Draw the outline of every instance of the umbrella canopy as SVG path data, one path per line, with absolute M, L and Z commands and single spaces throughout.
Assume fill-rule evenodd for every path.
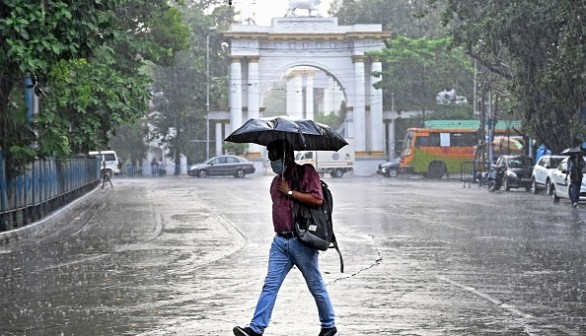
M 304 119 L 297 120 L 281 117 L 277 117 L 270 119 L 251 118 L 243 125 L 227 137 L 225 141 L 237 143 L 253 143 L 266 146 L 271 142 L 277 140 L 288 140 L 292 145 L 294 150 L 329 150 L 336 151 L 348 144 L 344 138 L 330 128 L 329 126 L 318 123 L 312 120 Z
M 508 149 L 512 151 L 522 151 L 523 149 L 523 143 L 516 139 L 505 136 L 498 136 L 494 138 L 493 142 L 493 146 L 504 148 Z
M 577 147 L 567 148 L 560 153 L 565 154 L 580 153 L 581 152 L 581 148 L 579 146 Z

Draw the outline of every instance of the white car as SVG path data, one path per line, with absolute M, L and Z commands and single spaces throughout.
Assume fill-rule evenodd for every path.
M 99 151 L 90 151 L 89 154 L 90 156 L 101 157 L 101 165 L 102 169 L 110 178 L 113 175 L 119 175 L 120 171 L 119 166 L 120 162 L 115 151 L 111 150 L 101 150 Z
M 564 198 L 569 199 L 569 188 L 570 184 L 569 177 L 566 179 L 567 174 L 568 158 L 564 158 L 557 168 L 552 174 L 552 193 L 551 195 L 554 203 L 559 203 L 560 198 Z M 582 182 L 580 193 L 580 201 L 586 201 L 586 177 Z M 584 172 L 586 176 L 586 169 L 584 169 Z
M 551 182 L 553 173 L 564 159 L 568 157 L 567 155 L 542 155 L 533 168 L 531 186 L 530 191 L 535 194 L 544 189 L 547 195 L 551 195 L 552 191 L 552 186 Z

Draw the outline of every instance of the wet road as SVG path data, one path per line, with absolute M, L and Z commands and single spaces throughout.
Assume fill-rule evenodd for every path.
M 346 273 L 340 273 L 337 253 L 329 250 L 319 258 L 336 311 L 338 327 L 344 335 L 586 335 L 585 276 L 586 205 L 576 211 L 564 200 L 556 206 L 545 196 L 516 191 L 492 194 L 475 186 L 463 188 L 461 182 L 408 179 L 386 179 L 374 177 L 325 178 L 334 194 L 336 231 L 344 257 Z M 115 189 L 97 190 L 80 201 L 64 220 L 36 231 L 33 237 L 0 246 L 0 335 L 231 335 L 232 326 L 249 322 L 265 275 L 268 250 L 272 235 L 268 188 L 271 176 L 259 176 L 242 179 L 171 177 L 159 179 L 114 179 Z M 283 284 L 267 335 L 318 335 L 317 311 L 298 271 L 294 270 Z

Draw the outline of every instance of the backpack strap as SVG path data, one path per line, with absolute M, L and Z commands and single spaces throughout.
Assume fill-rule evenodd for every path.
M 302 166 L 297 165 L 297 167 L 295 167 L 295 171 L 293 175 L 291 190 L 298 190 L 299 192 L 300 181 L 304 171 L 304 167 Z M 291 204 L 291 208 L 292 222 L 294 226 L 295 224 L 296 216 L 298 213 L 299 205 L 296 200 L 294 200 L 291 196 L 290 200 Z
M 332 246 L 337 252 L 339 256 L 340 262 L 340 272 L 343 273 L 344 273 L 344 263 L 342 255 L 337 243 L 337 241 L 334 233 L 332 232 Z M 333 229 L 331 230 L 333 231 Z

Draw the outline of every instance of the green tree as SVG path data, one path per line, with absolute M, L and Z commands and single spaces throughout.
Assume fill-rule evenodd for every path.
M 176 57 L 176 63 L 172 66 L 161 66 L 156 69 L 153 90 L 156 94 L 153 100 L 156 112 L 151 114 L 150 121 L 153 126 L 151 139 L 158 138 L 167 148 L 174 161 L 178 162 L 182 154 L 188 157 L 188 162 L 203 161 L 206 157 L 206 141 L 215 138 L 215 128 L 208 129 L 207 121 L 207 85 L 209 80 L 210 96 L 209 94 L 210 112 L 227 108 L 228 102 L 226 93 L 228 89 L 226 72 L 228 74 L 227 49 L 223 46 L 221 32 L 231 24 L 234 13 L 232 8 L 213 1 L 210 3 L 206 2 L 194 3 L 190 6 L 181 7 L 187 26 L 191 29 L 190 48 Z M 209 59 L 206 59 L 208 35 L 209 37 Z M 209 79 L 206 71 L 209 62 Z M 211 11 L 211 15 L 204 13 Z M 177 163 L 176 169 L 180 169 Z
M 36 156 L 54 155 L 67 156 L 106 144 L 120 124 L 133 121 L 146 111 L 149 80 L 140 70 L 146 59 L 161 63 L 172 62 L 175 50 L 185 47 L 185 35 L 175 23 L 179 13 L 168 5 L 166 0 L 151 0 L 53 1 L 46 7 L 44 0 L 34 4 L 21 0 L 11 0 L 0 2 L 0 125 L 3 135 L 0 147 L 8 161 L 9 174 L 14 172 L 26 162 Z M 20 117 L 24 112 L 20 104 L 11 104 L 10 98 L 17 100 L 11 93 L 23 80 L 25 74 L 32 74 L 37 80 L 37 90 L 42 92 L 42 110 L 36 122 L 38 137 L 38 148 L 31 148 L 30 132 L 22 132 L 30 127 L 30 122 Z
M 426 38 L 412 39 L 400 36 L 392 39 L 388 42 L 388 47 L 378 52 L 369 53 L 369 55 L 379 58 L 383 63 L 382 79 L 375 86 L 383 89 L 384 99 L 387 105 L 393 102 L 396 111 L 416 110 L 424 112 L 436 109 L 436 97 L 437 93 L 446 89 L 455 89 L 458 94 L 467 97 L 471 100 L 473 88 L 473 66 L 470 58 L 465 55 L 461 49 L 448 49 L 450 41 L 445 39 L 430 40 Z M 470 105 L 466 105 L 468 109 L 470 118 L 472 115 Z M 390 109 L 390 105 L 385 108 Z
M 0 133 L 0 149 L 6 159 L 8 172 L 11 176 L 29 159 L 35 156 L 34 150 L 30 148 L 32 131 L 22 132 L 30 128 L 29 121 L 22 117 L 25 111 L 23 104 L 12 104 L 11 97 L 16 101 L 24 98 L 10 95 L 14 88 L 23 86 L 25 76 L 30 73 L 39 81 L 44 80 L 53 66 L 61 61 L 86 57 L 90 55 L 95 48 L 101 45 L 114 34 L 113 25 L 115 16 L 114 9 L 119 0 L 94 1 L 82 0 L 72 3 L 68 1 L 52 1 L 50 5 L 45 5 L 45 1 L 32 2 L 24 0 L 7 0 L 0 2 Z
M 36 125 L 38 132 L 39 154 L 65 156 L 77 153 L 86 153 L 90 150 L 104 148 L 109 145 L 109 139 L 114 135 L 113 131 L 120 125 L 128 121 L 133 121 L 146 113 L 149 94 L 148 88 L 149 80 L 145 75 L 126 76 L 115 68 L 116 57 L 111 49 L 103 47 L 98 49 L 91 63 L 83 59 L 66 62 L 65 61 L 54 67 L 48 89 L 49 94 L 45 97 L 43 111 L 37 116 Z
M 148 147 L 145 141 L 147 137 L 146 136 L 148 132 L 146 122 L 146 118 L 136 120 L 132 125 L 127 123 L 120 126 L 116 134 L 112 139 L 112 147 L 116 149 L 118 155 L 124 163 L 129 163 L 135 168 L 140 166 L 146 157 L 146 152 L 148 151 Z
M 155 75 L 155 81 L 153 87 L 155 93 L 153 100 L 156 112 L 151 114 L 149 121 L 153 127 L 151 139 L 158 138 L 166 146 L 174 161 L 179 163 L 181 154 L 190 152 L 194 148 L 193 143 L 198 135 L 204 135 L 200 140 L 205 140 L 205 102 L 201 98 L 202 94 L 205 98 L 205 72 L 198 71 L 189 52 L 185 52 L 177 56 L 176 63 L 173 67 L 157 68 Z M 203 128 L 203 132 L 195 132 L 198 127 Z M 204 90 L 197 87 L 203 84 Z M 177 170 L 179 168 L 179 164 L 175 164 Z M 175 174 L 180 173 L 176 170 Z
M 520 116 L 526 131 L 540 143 L 544 143 L 555 152 L 574 144 L 576 139 L 583 141 L 586 137 L 586 130 L 580 116 L 580 109 L 586 106 L 586 50 L 584 38 L 586 31 L 583 21 L 586 14 L 586 5 L 583 1 L 563 0 L 553 2 L 544 0 L 523 0 L 510 2 L 493 0 L 435 0 L 434 3 L 443 7 L 443 23 L 449 28 L 455 45 L 460 45 L 485 68 L 506 80 L 513 99 L 518 103 L 514 107 Z
M 446 31 L 440 26 L 440 19 L 439 10 L 432 6 L 425 0 L 392 0 L 337 0 L 332 4 L 328 13 L 337 17 L 340 23 L 345 25 L 358 24 L 382 24 L 384 30 L 390 31 L 395 35 L 406 36 L 412 38 L 428 37 L 429 38 L 438 38 L 446 36 Z
M 139 6 L 133 6 L 133 14 L 126 11 L 120 14 L 120 19 L 125 15 L 133 16 L 150 23 L 150 30 L 139 29 L 130 39 L 125 34 L 123 39 L 116 41 L 117 55 L 122 55 L 123 59 L 117 60 L 117 64 L 122 65 L 121 73 L 130 74 L 137 80 L 142 79 L 141 83 L 136 82 L 133 86 L 143 88 L 148 91 L 150 96 L 152 82 L 157 66 L 171 66 L 175 61 L 175 57 L 179 51 L 189 49 L 190 45 L 189 40 L 191 33 L 188 26 L 184 22 L 184 17 L 179 7 L 168 7 L 165 1 L 154 2 L 148 1 Z M 144 145 L 148 135 L 142 121 L 136 123 L 133 119 L 147 117 L 148 111 L 146 106 L 140 109 L 137 105 L 136 114 L 133 118 L 127 119 L 118 127 L 113 129 L 112 133 L 117 135 L 110 140 L 111 147 L 117 149 L 123 154 L 129 149 L 128 156 L 134 166 L 147 156 L 148 146 Z M 134 55 L 139 55 L 143 62 L 128 62 L 124 55 Z M 121 25 L 125 25 L 128 18 L 121 20 Z M 133 28 L 124 26 L 124 30 Z M 132 148 L 127 148 L 128 144 L 132 144 Z

